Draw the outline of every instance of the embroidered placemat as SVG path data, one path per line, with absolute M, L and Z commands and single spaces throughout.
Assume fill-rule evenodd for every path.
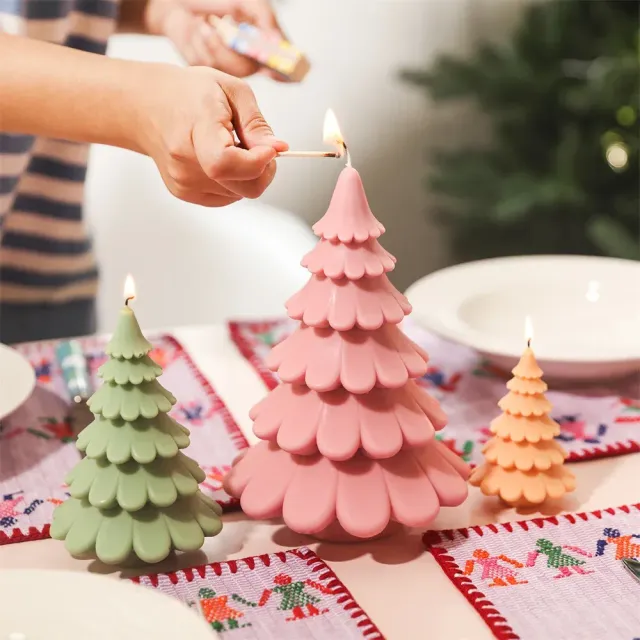
M 496 403 L 507 391 L 503 374 L 492 369 L 490 365 L 478 359 L 477 353 L 466 347 L 447 342 L 424 331 L 412 323 L 404 321 L 403 328 L 410 337 L 427 350 L 430 356 L 428 373 L 418 382 L 440 401 L 449 418 L 449 424 L 437 436 L 473 466 L 482 461 L 482 445 L 490 438 L 489 423 L 500 413 Z M 585 391 L 549 391 L 547 397 L 553 405 L 552 417 L 562 426 L 558 438 L 569 453 L 569 461 L 576 461 L 640 451 L 640 381 L 625 381 L 624 387 L 589 389 Z M 279 383 L 277 375 L 267 369 L 264 363 L 270 349 L 284 339 L 297 327 L 299 323 L 286 319 L 264 322 L 230 322 L 230 333 L 239 350 L 255 369 L 270 390 Z
M 54 507 L 68 497 L 62 480 L 79 459 L 69 424 L 66 420 L 68 400 L 61 372 L 54 356 L 55 342 L 25 344 L 18 347 L 35 368 L 37 379 L 36 390 L 28 401 L 0 424 L 0 544 L 45 538 L 49 536 L 49 527 Z M 184 451 L 201 464 L 208 477 L 201 486 L 204 492 L 228 509 L 238 504 L 222 490 L 222 478 L 239 452 L 247 446 L 246 440 L 222 401 L 195 365 L 185 350 L 172 336 L 162 336 L 152 340 L 155 349 L 149 354 L 164 370 L 161 380 L 163 386 L 172 392 L 179 400 L 170 414 L 191 431 L 191 445 Z M 93 338 L 82 341 L 95 384 L 100 384 L 96 371 L 106 358 L 103 350 L 107 342 Z
M 497 638 L 508 640 L 569 640 L 588 639 L 633 640 L 640 637 L 640 584 L 625 568 L 621 560 L 640 557 L 640 504 L 598 511 L 456 530 L 426 532 L 424 542 L 446 574 L 482 617 Z
M 170 573 L 152 574 L 132 579 L 137 583 L 163 592 L 184 602 L 209 623 L 214 630 L 237 640 L 348 640 L 366 638 L 370 640 L 383 639 L 381 633 L 329 567 L 311 550 L 305 547 L 277 553 L 206 565 Z

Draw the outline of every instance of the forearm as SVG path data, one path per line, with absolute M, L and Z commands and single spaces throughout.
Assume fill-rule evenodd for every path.
M 135 99 L 154 65 L 111 59 L 43 42 L 0 34 L 0 58 L 2 65 L 0 76 L 0 130 L 4 132 L 22 133 L 76 141 L 101 143 L 140 151 L 140 131 L 142 115 Z

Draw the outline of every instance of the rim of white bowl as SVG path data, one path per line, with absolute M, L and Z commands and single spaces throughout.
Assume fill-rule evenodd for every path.
M 523 335 L 522 348 L 518 349 L 511 340 L 496 333 L 491 335 L 475 330 L 460 319 L 457 312 L 461 305 L 469 296 L 470 286 L 458 286 L 460 282 L 492 277 L 505 279 L 508 269 L 529 264 L 538 274 L 542 268 L 554 270 L 570 264 L 576 265 L 591 263 L 600 267 L 628 269 L 627 278 L 631 277 L 631 270 L 637 271 L 639 320 L 640 316 L 640 262 L 616 258 L 594 256 L 542 254 L 544 255 L 515 256 L 486 259 L 459 264 L 436 271 L 418 280 L 408 288 L 405 294 L 413 305 L 413 311 L 410 318 L 423 328 L 447 340 L 468 346 L 482 353 L 518 359 L 526 346 Z M 640 320 L 638 326 L 637 342 L 621 353 L 621 348 L 608 348 L 600 344 L 596 350 L 579 353 L 550 349 L 542 343 L 536 343 L 535 336 L 532 344 L 538 360 L 557 363 L 613 363 L 638 361 L 640 366 Z M 429 297 L 433 302 L 425 311 L 415 298 Z

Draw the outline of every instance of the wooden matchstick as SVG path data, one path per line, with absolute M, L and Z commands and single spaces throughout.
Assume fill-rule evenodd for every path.
M 338 158 L 342 157 L 342 154 L 335 152 L 313 151 L 288 151 L 284 152 L 277 153 L 277 157 L 294 158 Z

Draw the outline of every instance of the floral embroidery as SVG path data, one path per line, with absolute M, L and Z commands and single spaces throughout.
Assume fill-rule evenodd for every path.
M 224 405 L 221 400 L 217 399 L 207 407 L 203 402 L 196 400 L 178 404 L 172 412 L 177 415 L 177 420 L 188 422 L 190 426 L 204 426 L 208 420 L 224 407 Z
M 466 440 L 463 444 L 462 449 L 457 448 L 455 439 L 452 438 L 448 439 L 441 433 L 437 433 L 435 437 L 437 440 L 441 442 L 466 461 L 470 461 L 474 447 L 474 442 L 471 440 Z
M 23 514 L 27 515 L 31 515 L 36 510 L 38 506 L 44 504 L 44 501 L 41 499 L 34 499 L 29 505 L 23 512 Z
M 9 427 L 5 428 L 1 423 L 0 425 L 0 440 L 5 440 L 5 441 L 24 433 L 25 429 L 21 427 Z
M 98 369 L 108 360 L 108 356 L 103 352 L 96 353 L 86 353 L 85 356 L 87 363 L 87 367 L 89 371 L 94 374 L 97 373 Z
M 279 328 L 279 322 L 275 322 L 257 322 L 251 324 L 251 329 L 256 341 L 270 347 L 275 346 L 279 341 L 279 337 L 277 329 Z
M 43 383 L 47 383 L 51 382 L 52 378 L 52 362 L 47 359 L 43 358 L 38 361 L 32 363 L 35 373 L 37 381 Z
M 148 355 L 160 366 L 164 369 L 176 359 L 175 350 L 172 350 L 158 346 L 156 346 Z
M 566 415 L 555 418 L 561 427 L 561 432 L 556 439 L 566 442 L 571 442 L 577 440 L 587 443 L 598 444 L 601 442 L 601 438 L 606 435 L 608 428 L 606 424 L 599 424 L 595 435 L 590 435 L 586 433 L 587 424 L 584 420 L 580 420 L 578 415 Z
M 203 487 L 208 489 L 213 492 L 220 491 L 223 487 L 223 479 L 226 474 L 231 468 L 228 464 L 221 467 L 211 466 L 204 466 L 202 467 L 206 474 L 206 480 L 200 485 Z
M 504 372 L 502 371 L 487 360 L 482 360 L 472 372 L 473 375 L 479 377 L 500 378 L 504 378 Z
M 640 422 L 640 400 L 636 400 L 624 397 L 619 399 L 623 406 L 622 415 L 616 417 L 615 422 L 618 423 L 635 423 Z
M 451 393 L 455 392 L 462 377 L 462 373 L 456 372 L 447 378 L 446 374 L 438 367 L 431 366 L 427 369 L 427 373 L 421 378 L 422 381 L 444 392 Z
M 24 493 L 20 491 L 11 494 L 4 495 L 2 501 L 0 501 L 0 528 L 9 528 L 16 524 L 17 520 L 16 517 L 22 514 L 14 509 L 18 504 L 22 502 L 24 498 L 20 494 Z
M 33 428 L 27 428 L 26 431 L 31 434 L 44 439 L 57 439 L 64 443 L 74 442 L 74 435 L 70 423 L 66 420 L 61 420 L 51 417 L 41 419 L 43 423 L 44 431 Z
M 478 444 L 484 444 L 493 437 L 493 435 L 490 430 L 489 426 L 481 426 L 476 431 L 478 435 Z

